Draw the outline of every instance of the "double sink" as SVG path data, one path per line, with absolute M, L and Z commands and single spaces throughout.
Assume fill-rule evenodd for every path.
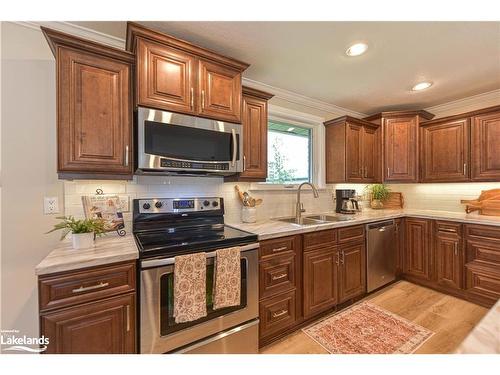
M 320 215 L 316 214 L 314 215 L 308 215 L 301 217 L 298 221 L 294 215 L 294 217 L 290 217 L 275 219 L 274 220 L 288 223 L 306 226 L 309 225 L 316 225 L 334 222 L 338 222 L 349 221 L 355 219 L 351 216 L 342 216 L 323 214 Z

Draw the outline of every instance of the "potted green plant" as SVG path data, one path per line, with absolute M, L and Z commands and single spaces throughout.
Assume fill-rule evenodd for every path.
M 370 206 L 375 209 L 379 209 L 383 208 L 383 202 L 389 198 L 390 193 L 390 189 L 386 185 L 382 184 L 371 184 L 366 187 L 367 192 L 371 195 L 371 199 Z
M 57 230 L 62 230 L 61 241 L 70 233 L 72 233 L 72 239 L 73 249 L 82 249 L 94 247 L 95 236 L 102 235 L 105 231 L 104 221 L 101 219 L 82 219 L 78 220 L 71 216 L 64 216 L 56 218 L 62 221 L 55 225 L 54 228 L 47 233 L 53 232 Z

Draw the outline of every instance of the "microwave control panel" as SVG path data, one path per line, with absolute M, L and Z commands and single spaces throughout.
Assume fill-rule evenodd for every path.
M 198 170 L 203 170 L 224 171 L 229 170 L 229 163 L 223 163 L 219 162 L 215 163 L 207 162 L 200 162 L 182 161 L 162 158 L 160 161 L 160 166 L 163 168 L 189 169 Z

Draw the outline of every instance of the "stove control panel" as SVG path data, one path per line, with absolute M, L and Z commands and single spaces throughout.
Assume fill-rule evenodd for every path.
M 198 212 L 220 210 L 222 207 L 222 198 L 155 198 L 153 199 L 140 199 L 138 203 L 139 213 L 171 213 Z

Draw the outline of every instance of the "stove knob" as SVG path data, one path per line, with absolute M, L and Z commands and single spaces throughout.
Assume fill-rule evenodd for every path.
M 149 207 L 151 207 L 149 203 L 144 203 L 143 205 L 143 209 L 147 210 L 151 208 Z
M 160 209 L 163 205 L 161 201 L 157 201 L 155 204 L 155 207 L 159 209 L 159 207 Z
M 213 201 L 212 204 L 213 207 L 217 207 L 219 205 L 217 201 Z
M 210 202 L 207 200 L 206 199 L 203 203 L 203 205 L 206 206 L 204 207 L 209 206 Z

